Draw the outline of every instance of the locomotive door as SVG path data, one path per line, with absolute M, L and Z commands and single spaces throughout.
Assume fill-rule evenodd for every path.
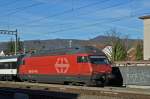
M 88 72 L 87 63 L 88 65 L 88 57 L 86 56 L 78 56 L 77 59 L 78 66 L 79 68 L 79 72 L 78 76 L 79 80 L 82 80 L 80 81 L 85 80 L 83 79 L 84 77 Z

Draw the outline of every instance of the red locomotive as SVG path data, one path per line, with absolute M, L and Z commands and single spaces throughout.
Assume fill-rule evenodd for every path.
M 89 47 L 83 47 L 71 48 L 61 49 L 50 51 L 38 52 L 34 54 L 28 55 L 22 59 L 22 63 L 19 67 L 19 78 L 23 81 L 32 81 L 36 82 L 53 83 L 63 83 L 67 84 L 72 83 L 76 83 L 90 85 L 102 85 L 107 83 L 109 79 L 111 79 L 112 68 L 107 58 L 104 53 L 95 48 L 91 47 L 87 46 Z

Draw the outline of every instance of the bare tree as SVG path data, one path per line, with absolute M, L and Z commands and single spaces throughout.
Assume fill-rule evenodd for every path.
M 120 33 L 115 30 L 117 29 L 112 29 L 108 32 L 106 32 L 106 34 L 108 38 L 107 43 L 109 44 L 106 44 L 112 46 L 111 60 L 112 62 L 115 61 L 123 61 L 127 59 L 127 43 L 124 42 L 128 41 L 128 38 L 124 39 L 125 40 L 121 39 L 120 34 Z

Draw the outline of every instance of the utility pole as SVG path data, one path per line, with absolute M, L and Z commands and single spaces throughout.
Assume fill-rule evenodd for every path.
M 17 29 L 14 31 L 4 30 L 0 30 L 0 34 L 9 35 L 14 35 L 15 37 L 15 56 L 17 54 L 18 42 L 18 34 Z
M 73 47 L 72 46 L 72 40 L 69 40 L 69 48 Z

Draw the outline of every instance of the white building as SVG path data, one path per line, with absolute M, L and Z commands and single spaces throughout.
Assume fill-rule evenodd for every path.
M 102 51 L 106 54 L 109 59 L 110 61 L 112 57 L 112 46 L 106 46 Z
M 139 18 L 144 20 L 144 45 L 143 43 L 144 47 L 144 60 L 150 60 L 150 15 L 146 16 L 143 16 Z
M 0 54 L 0 56 L 5 56 L 4 51 L 1 51 Z

